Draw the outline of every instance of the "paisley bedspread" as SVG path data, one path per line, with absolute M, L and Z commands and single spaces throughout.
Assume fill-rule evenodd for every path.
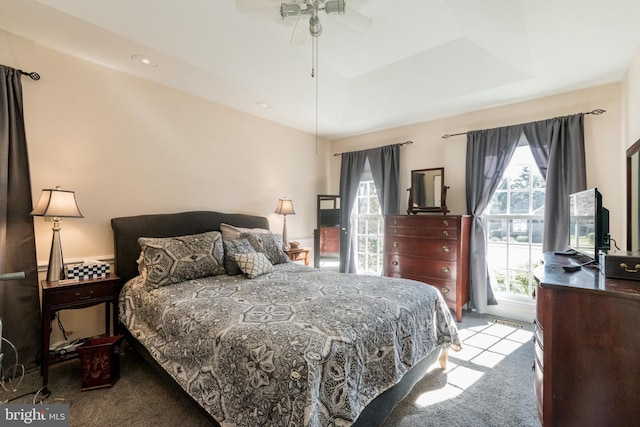
M 243 276 L 213 276 L 150 289 L 139 276 L 124 285 L 120 298 L 120 319 L 135 338 L 140 341 L 167 372 L 208 412 L 223 426 L 350 426 L 366 405 L 401 379 L 403 374 L 438 345 L 449 344 L 455 348 L 460 345 L 456 325 L 440 293 L 433 287 L 412 280 L 336 273 L 288 263 L 276 265 L 274 272 L 250 280 Z

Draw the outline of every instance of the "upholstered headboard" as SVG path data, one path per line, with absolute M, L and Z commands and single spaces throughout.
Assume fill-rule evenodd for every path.
M 266 217 L 243 214 L 234 214 L 211 211 L 193 211 L 189 212 L 166 214 L 155 214 L 113 218 L 111 222 L 114 238 L 115 273 L 126 281 L 138 275 L 138 266 L 137 262 L 141 249 L 137 241 L 139 237 L 174 237 L 220 230 L 220 224 L 224 223 L 245 228 L 260 228 L 269 229 L 269 223 Z

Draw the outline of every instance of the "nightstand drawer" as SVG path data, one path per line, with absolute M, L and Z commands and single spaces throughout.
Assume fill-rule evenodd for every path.
M 49 304 L 52 306 L 71 304 L 83 304 L 89 301 L 103 301 L 113 299 L 115 294 L 119 293 L 119 280 L 109 280 L 105 279 L 104 282 L 99 282 L 93 281 L 90 283 L 83 284 L 82 281 L 73 283 L 71 287 L 64 285 L 60 285 L 56 287 L 51 287 L 45 290 Z

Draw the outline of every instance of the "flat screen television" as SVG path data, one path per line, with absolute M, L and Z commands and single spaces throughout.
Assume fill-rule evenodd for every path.
M 610 249 L 609 218 L 609 211 L 603 205 L 601 193 L 595 188 L 577 192 L 569 195 L 570 208 L 569 235 L 569 247 L 574 250 L 595 260 L 598 260 L 598 255 L 601 250 L 606 251 Z

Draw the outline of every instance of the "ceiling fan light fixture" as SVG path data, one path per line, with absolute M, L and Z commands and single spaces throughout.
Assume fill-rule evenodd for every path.
M 329 0 L 325 2 L 324 9 L 326 13 L 331 15 L 333 14 L 337 14 L 344 15 L 345 13 L 345 0 Z
M 317 37 L 321 35 L 322 33 L 322 27 L 319 19 L 318 16 L 312 16 L 309 21 L 309 30 L 311 34 L 313 37 Z
M 280 13 L 282 18 L 283 19 L 287 17 L 294 16 L 300 16 L 301 14 L 301 9 L 300 5 L 296 4 L 281 3 Z

